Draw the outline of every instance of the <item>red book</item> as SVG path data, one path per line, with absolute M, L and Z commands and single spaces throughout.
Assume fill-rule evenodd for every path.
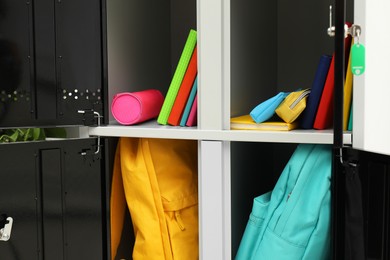
M 313 128 L 319 130 L 328 128 L 332 127 L 333 121 L 333 107 L 334 85 L 334 55 L 333 55 L 323 90 L 317 111 L 317 112 L 313 126 Z
M 185 74 L 177 95 L 168 119 L 168 124 L 175 126 L 180 125 L 180 121 L 187 101 L 192 87 L 197 74 L 197 46 L 195 46 L 192 56 Z

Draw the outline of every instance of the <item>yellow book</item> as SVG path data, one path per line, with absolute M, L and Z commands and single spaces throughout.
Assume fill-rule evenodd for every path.
M 344 96 L 343 115 L 343 131 L 347 131 L 350 113 L 350 112 L 352 97 L 353 81 L 353 77 L 351 69 L 351 54 L 349 54 L 348 66 L 347 69 L 345 82 L 344 87 Z M 353 40 L 352 38 L 352 43 L 350 44 L 353 44 Z
M 230 126 L 232 130 L 254 130 L 275 131 L 288 131 L 297 128 L 299 124 L 298 124 L 297 120 L 292 123 L 288 123 L 280 121 L 268 121 L 260 123 L 256 123 L 251 117 L 249 114 L 248 115 L 244 115 L 236 117 L 231 118 L 230 125 Z

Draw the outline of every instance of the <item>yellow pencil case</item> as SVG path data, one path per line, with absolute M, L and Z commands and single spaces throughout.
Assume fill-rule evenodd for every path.
M 291 92 L 275 110 L 275 112 L 281 119 L 287 123 L 291 123 L 295 121 L 304 110 L 306 107 L 306 100 L 310 93 L 310 89 L 305 89 L 303 90 Z

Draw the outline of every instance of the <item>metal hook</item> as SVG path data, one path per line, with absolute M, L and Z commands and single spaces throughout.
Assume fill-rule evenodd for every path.
M 334 37 L 335 35 L 335 26 L 332 25 L 332 5 L 330 5 L 329 8 L 329 29 L 328 27 L 327 32 L 330 37 Z
M 342 148 L 339 148 L 339 152 L 340 162 L 342 165 L 347 165 L 344 163 L 343 156 Z M 358 163 L 357 162 L 353 162 L 349 161 L 348 164 L 348 166 L 353 167 L 357 167 L 358 165 Z

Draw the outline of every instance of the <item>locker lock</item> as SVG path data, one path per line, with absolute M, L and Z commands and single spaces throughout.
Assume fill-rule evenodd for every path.
M 1 216 L 2 220 L 0 222 L 1 222 L 0 235 L 0 241 L 7 241 L 9 240 L 11 236 L 11 232 L 13 223 L 13 218 L 11 217 L 7 217 L 3 219 L 3 217 L 4 215 Z
M 93 113 L 95 119 L 96 117 L 97 119 L 97 126 L 101 126 L 101 119 L 102 117 L 99 112 L 98 112 L 91 110 L 78 110 L 78 113 L 81 114 L 85 115 L 89 113 Z M 101 143 L 100 136 L 97 136 L 97 147 L 95 151 L 94 152 L 95 156 L 97 154 L 99 154 L 100 150 Z M 83 155 L 83 156 L 88 154 L 87 151 L 83 151 L 79 154 Z

